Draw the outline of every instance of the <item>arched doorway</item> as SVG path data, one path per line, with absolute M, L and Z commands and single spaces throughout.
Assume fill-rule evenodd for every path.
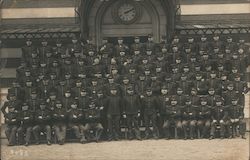
M 82 6 L 83 13 L 80 15 L 83 15 L 81 19 L 83 23 L 82 24 L 82 34 L 86 37 L 91 37 L 98 46 L 101 42 L 102 37 L 109 37 L 114 38 L 119 36 L 128 38 L 135 36 L 145 37 L 149 34 L 152 34 L 156 42 L 159 42 L 161 35 L 168 35 L 170 33 L 169 26 L 173 26 L 174 21 L 174 17 L 172 13 L 174 5 L 168 1 L 160 0 L 143 0 L 139 1 L 131 0 L 111 0 L 107 1 L 93 0 L 82 0 Z M 127 16 L 122 14 L 127 13 L 126 10 L 127 8 L 130 13 L 131 14 Z M 121 17 L 124 20 L 132 20 L 128 22 L 130 23 L 122 22 Z M 133 21 L 133 16 L 136 18 Z

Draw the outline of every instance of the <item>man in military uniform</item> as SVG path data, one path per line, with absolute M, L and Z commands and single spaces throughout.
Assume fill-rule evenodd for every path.
M 61 99 L 65 96 L 64 95 L 68 88 L 66 85 L 66 81 L 63 79 L 62 78 L 59 82 L 59 85 L 56 86 L 57 95 L 59 99 Z
M 243 139 L 246 139 L 245 135 L 246 127 L 246 122 L 244 120 L 244 106 L 239 104 L 238 103 L 238 99 L 233 97 L 232 102 L 228 107 L 229 107 L 229 114 L 230 120 L 232 123 L 232 137 L 234 137 L 238 135 L 238 130 L 239 132 L 239 133 Z
M 54 124 L 53 123 L 53 127 L 55 131 L 55 135 L 59 144 L 62 145 L 64 144 L 66 136 L 66 129 L 67 111 L 65 107 L 64 107 L 62 102 L 59 100 L 57 100 L 56 103 L 55 108 L 52 112 L 52 120 Z
M 223 47 L 223 43 L 220 39 L 220 36 L 218 34 L 214 34 L 213 37 L 213 41 L 212 39 L 211 46 L 212 48 L 217 47 L 221 50 L 225 49 Z
M 23 143 L 24 133 L 25 135 L 25 146 L 28 146 L 30 143 L 32 131 L 32 129 L 34 125 L 34 118 L 33 114 L 34 114 L 33 110 L 31 110 L 31 109 L 27 103 L 23 103 L 22 105 L 22 109 L 20 113 L 20 119 L 22 122 L 17 131 L 18 135 L 18 140 L 20 145 L 21 144 Z
M 123 116 L 127 121 L 127 125 L 128 129 L 129 139 L 133 139 L 132 129 L 133 127 L 135 131 L 135 135 L 136 139 L 141 140 L 141 136 L 139 128 L 138 116 L 139 118 L 141 113 L 140 111 L 141 109 L 140 101 L 139 97 L 135 94 L 134 88 L 135 87 L 131 86 L 126 89 L 127 94 L 124 96 L 123 101 L 123 106 L 124 104 L 123 111 Z
M 82 53 L 82 49 L 81 45 L 78 40 L 76 36 L 73 36 L 72 41 L 72 42 L 68 47 L 68 52 L 69 56 L 73 57 L 75 54 L 81 54 Z
M 66 54 L 66 49 L 67 51 L 66 47 L 64 47 L 61 40 L 57 40 L 56 42 L 56 46 L 57 47 L 53 48 L 53 58 L 58 59 L 56 58 L 60 58 L 62 54 Z
M 17 130 L 21 123 L 21 120 L 20 119 L 18 110 L 15 110 L 17 109 L 13 107 L 8 109 L 8 113 L 5 113 L 4 115 L 6 127 L 5 129 L 5 133 L 9 143 L 8 145 L 11 146 L 13 146 L 17 144 L 16 139 L 17 139 L 16 132 L 17 134 Z
M 46 99 L 47 99 L 52 88 L 51 84 L 50 86 L 49 83 L 49 77 L 47 76 L 45 76 L 42 81 L 41 86 L 40 84 L 39 89 L 41 97 L 45 98 Z
M 15 93 L 9 93 L 9 100 L 5 102 L 3 106 L 2 105 L 1 110 L 4 116 L 8 115 L 7 114 L 6 109 L 8 110 L 12 108 L 15 110 L 20 111 L 21 111 L 21 101 L 15 98 L 17 97 L 13 94 Z
M 80 92 L 80 97 L 78 97 L 78 102 L 79 108 L 81 108 L 83 110 L 88 108 L 88 106 L 90 99 L 88 93 L 86 89 L 82 88 Z
M 234 96 L 234 98 L 239 98 L 235 90 L 234 89 L 233 83 L 231 82 L 230 82 L 227 87 L 227 91 L 222 95 L 225 100 L 225 105 L 227 105 L 231 104 L 231 102 Z
M 170 138 L 170 127 L 173 126 L 174 126 L 175 130 L 175 138 L 178 139 L 178 133 L 180 133 L 182 127 L 181 120 L 181 113 L 180 111 L 181 107 L 179 105 L 177 100 L 175 96 L 172 96 L 170 101 L 170 105 L 168 106 L 166 106 L 165 111 L 166 116 L 164 121 L 163 128 L 164 132 L 165 130 L 165 138 L 168 139 Z
M 204 35 L 202 35 L 200 40 L 201 40 L 198 45 L 198 51 L 203 50 L 208 51 L 209 49 L 209 42 L 207 41 L 207 37 Z
M 108 38 L 106 37 L 104 37 L 102 41 L 102 45 L 99 47 L 99 51 L 102 57 L 105 53 L 106 55 L 107 53 L 108 57 L 112 57 L 114 52 L 114 47 L 112 43 L 109 43 Z
M 187 99 L 186 100 L 183 111 L 182 124 L 184 132 L 184 139 L 187 139 L 188 135 L 188 130 L 189 128 L 190 138 L 191 139 L 193 140 L 195 135 L 195 130 L 197 126 L 198 106 L 192 104 L 191 98 L 189 96 L 185 98 Z
M 39 107 L 36 112 L 34 117 L 36 124 L 33 128 L 32 128 L 36 143 L 37 144 L 41 143 L 40 142 L 40 135 L 41 131 L 45 131 L 46 135 L 47 144 L 50 145 L 51 145 L 51 113 L 49 108 L 45 100 L 41 100 L 39 106 Z
M 105 108 L 102 106 L 98 106 L 98 105 L 95 101 L 91 101 L 88 105 L 88 106 L 84 111 L 85 115 L 85 119 L 86 123 L 84 127 L 82 128 L 83 130 L 83 136 L 87 136 L 86 135 L 90 130 L 94 130 L 95 132 L 95 133 L 94 137 L 96 142 L 99 142 L 100 139 L 104 128 L 103 127 L 100 121 L 101 119 L 101 111 Z M 84 137 L 82 140 L 83 143 L 87 141 L 86 140 Z
M 183 94 L 187 95 L 188 94 L 189 94 L 191 90 L 192 82 L 188 80 L 186 75 L 184 74 L 182 74 L 179 81 L 177 83 L 179 89 L 180 87 L 183 91 Z
M 208 88 L 206 87 L 208 87 L 207 82 L 208 81 L 203 81 L 202 79 L 202 75 L 200 74 L 196 74 L 196 79 L 197 80 L 193 81 L 193 89 L 194 87 L 197 91 L 199 95 L 206 95 L 207 93 Z
M 211 122 L 210 123 L 211 117 L 211 108 L 207 103 L 207 99 L 205 97 L 201 97 L 199 110 L 197 126 L 198 128 L 198 132 L 201 134 L 197 136 L 199 137 L 197 138 L 203 138 L 207 137 Z
M 95 52 L 96 52 L 96 48 L 97 48 L 95 44 L 94 45 L 93 40 L 90 36 L 86 41 L 87 42 L 84 46 L 83 49 L 84 53 L 87 53 L 91 50 Z
M 73 103 L 73 98 L 74 98 L 72 94 L 71 90 L 67 90 L 64 95 L 63 99 L 62 100 L 63 105 L 65 108 L 67 112 L 71 107 L 72 101 Z
M 150 33 L 148 36 L 148 40 L 145 45 L 145 49 L 147 50 L 151 50 L 153 55 L 155 53 L 156 43 L 155 45 L 153 37 Z
M 170 106 L 171 96 L 169 93 L 169 91 L 167 87 L 168 86 L 163 85 L 161 88 L 161 95 L 159 95 L 158 100 L 158 105 L 160 113 L 160 120 L 159 124 L 160 128 L 159 126 L 160 132 L 162 127 L 163 128 L 164 123 L 168 120 L 169 120 L 169 118 L 166 112 L 167 107 L 169 107 Z M 165 138 L 167 135 L 166 131 L 163 132 Z
M 140 74 L 139 77 L 139 79 L 136 84 L 136 92 L 140 97 L 141 98 L 145 97 L 144 96 L 144 94 L 148 85 L 149 85 L 149 82 L 145 80 L 145 75 L 144 74 Z
M 128 46 L 124 44 L 124 41 L 122 37 L 119 37 L 118 40 L 118 45 L 115 46 L 115 52 L 114 56 L 117 57 L 121 54 L 120 53 L 121 50 L 125 51 L 125 52 L 129 50 Z
M 127 90 L 130 85 L 131 87 L 131 84 L 129 78 L 127 76 L 123 76 L 123 78 L 121 86 L 121 93 L 122 91 L 121 95 L 124 96 L 126 96 L 128 92 Z
M 39 95 L 38 97 L 37 91 L 33 90 L 31 93 L 31 98 L 25 101 L 28 103 L 28 104 L 30 108 L 29 109 L 31 112 L 36 113 L 36 110 L 39 109 Z
M 144 50 L 143 44 L 140 42 L 140 37 L 136 36 L 134 38 L 134 43 L 133 43 L 130 48 L 131 50 L 131 55 L 134 55 L 135 53 L 135 51 L 139 51 L 141 54 Z
M 22 58 L 26 63 L 29 57 L 30 58 L 32 54 L 32 53 L 36 53 L 37 52 L 37 48 L 33 45 L 31 40 L 29 39 L 27 39 L 26 42 L 26 46 L 22 47 Z
M 45 61 L 47 53 L 52 53 L 52 49 L 51 46 L 49 46 L 47 41 L 44 39 L 43 39 L 41 43 L 42 46 L 38 49 L 39 53 L 39 57 L 41 61 Z
M 105 88 L 106 95 L 110 95 L 110 90 L 113 86 L 114 87 L 117 89 L 117 94 L 120 95 L 121 93 L 121 89 L 119 84 L 115 82 L 113 76 L 109 75 L 111 76 L 108 76 L 108 82 L 105 86 L 104 88 Z
M 147 88 L 145 97 L 142 98 L 142 103 L 141 101 L 142 108 L 144 112 L 144 118 L 146 130 L 145 131 L 145 139 L 148 139 L 150 135 L 150 122 L 152 123 L 153 129 L 153 137 L 156 139 L 160 138 L 159 137 L 159 131 L 156 122 L 157 115 L 159 111 L 157 105 L 157 101 L 155 97 L 154 98 L 152 90 L 151 88 Z
M 107 98 L 107 112 L 108 128 L 109 140 L 119 140 L 120 127 L 119 124 L 122 108 L 122 100 L 120 96 L 118 95 L 118 91 L 116 87 L 114 86 L 110 88 L 110 94 Z M 114 129 L 113 127 L 114 124 Z
M 82 83 L 80 79 L 77 79 L 75 83 L 75 87 L 74 87 L 71 89 L 73 93 L 73 95 L 75 98 L 80 97 L 82 88 Z
M 221 98 L 217 98 L 216 100 L 216 104 L 212 109 L 211 117 L 212 119 L 211 126 L 210 139 L 213 139 L 215 135 L 215 131 L 218 124 L 220 127 L 220 137 L 221 139 L 225 138 L 225 134 L 227 130 L 228 131 L 231 139 L 231 130 L 230 128 L 231 124 L 229 116 L 229 107 L 224 106 L 223 103 L 223 99 Z
M 129 78 L 130 82 L 135 84 L 138 80 L 138 74 L 137 69 L 135 65 L 134 65 L 130 66 L 130 67 L 128 71 L 128 74 L 126 76 Z
M 82 143 L 85 139 L 85 137 L 83 137 L 83 133 L 80 130 L 80 128 L 83 128 L 83 117 L 84 117 L 82 108 L 80 106 L 79 107 L 77 102 L 76 100 L 72 100 L 70 106 L 67 110 L 68 116 L 68 128 L 72 130 L 73 130 L 73 132 L 76 138 Z
M 43 60 L 41 60 L 40 63 L 40 67 L 38 68 L 38 72 L 41 73 L 43 73 L 43 75 L 47 75 L 49 72 L 49 67 L 45 61 Z
M 246 81 L 242 81 L 241 79 L 241 75 L 239 74 L 238 73 L 235 77 L 233 84 L 234 84 L 234 89 L 236 93 L 239 98 L 239 102 L 237 102 L 241 105 L 244 105 L 245 103 L 245 94 L 247 94 L 248 90 L 247 82 Z
M 199 104 L 200 106 L 200 100 L 198 95 L 197 94 L 197 90 L 194 88 L 191 89 L 191 93 L 190 97 L 192 105 L 198 106 Z
M 24 99 L 27 100 L 31 98 L 31 92 L 34 90 L 36 90 L 34 83 L 34 82 L 28 79 L 29 80 L 26 80 L 24 88 L 23 86 L 24 90 L 23 88 L 24 94 Z

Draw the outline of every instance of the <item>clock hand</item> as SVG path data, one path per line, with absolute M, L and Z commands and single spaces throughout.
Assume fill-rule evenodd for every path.
M 132 9 L 125 11 L 124 14 L 126 14 L 136 9 L 132 8 Z

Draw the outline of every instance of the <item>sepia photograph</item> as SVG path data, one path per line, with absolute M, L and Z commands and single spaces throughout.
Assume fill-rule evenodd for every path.
M 250 0 L 0 0 L 0 160 L 250 160 Z

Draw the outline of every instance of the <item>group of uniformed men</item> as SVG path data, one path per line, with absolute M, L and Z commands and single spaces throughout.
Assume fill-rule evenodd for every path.
M 124 127 L 129 139 L 156 138 L 191 138 L 215 138 L 218 129 L 220 138 L 240 136 L 245 139 L 244 104 L 244 94 L 248 92 L 245 76 L 246 69 L 249 64 L 249 49 L 242 38 L 238 43 L 228 36 L 224 42 L 219 35 L 214 35 L 210 41 L 204 34 L 195 41 L 193 37 L 189 37 L 182 43 L 177 35 L 169 44 L 163 35 L 161 43 L 154 43 L 153 37 L 149 34 L 147 43 L 140 43 L 140 37 L 134 37 L 134 42 L 131 46 L 127 46 L 122 38 L 118 38 L 118 43 L 115 45 L 109 42 L 107 38 L 103 38 L 103 44 L 99 47 L 95 46 L 91 39 L 79 41 L 76 37 L 72 37 L 72 43 L 67 45 L 58 40 L 53 48 L 46 40 L 42 41 L 40 46 L 35 46 L 29 38 L 22 50 L 22 60 L 21 65 L 17 70 L 17 78 L 8 92 L 8 100 L 1 109 L 4 115 L 6 124 L 6 134 L 10 145 L 24 144 L 28 146 L 31 142 L 31 136 L 34 135 L 36 144 L 40 144 L 41 133 L 45 133 L 48 146 L 52 143 L 52 132 L 60 145 L 65 143 L 67 130 L 72 130 L 76 138 L 83 144 L 87 141 L 87 135 L 93 129 L 97 143 L 104 134 L 110 140 L 120 140 L 121 127 Z M 142 132 L 143 126 L 146 132 Z

